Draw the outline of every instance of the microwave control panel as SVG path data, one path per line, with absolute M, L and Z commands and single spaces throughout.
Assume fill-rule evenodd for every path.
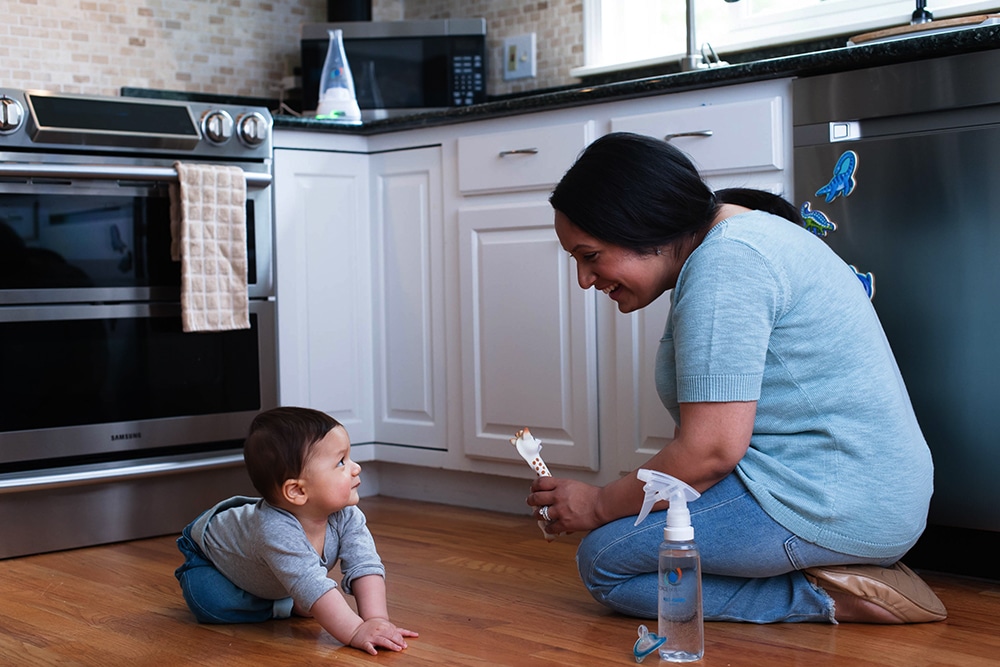
M 452 98 L 453 106 L 465 106 L 485 102 L 485 64 L 482 52 L 456 53 L 452 55 Z

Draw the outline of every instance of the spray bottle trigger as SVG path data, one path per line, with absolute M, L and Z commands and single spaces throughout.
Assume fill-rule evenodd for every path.
M 680 480 L 664 473 L 655 470 L 639 469 L 636 474 L 639 480 L 645 482 L 643 489 L 645 493 L 644 500 L 640 512 L 634 525 L 639 525 L 648 515 L 653 505 L 660 500 L 667 501 L 676 500 L 686 511 L 686 502 L 696 500 L 700 495 L 696 490 Z
M 645 482 L 643 489 L 645 494 L 642 506 L 636 521 L 634 525 L 638 526 L 648 515 L 653 505 L 659 500 L 667 500 L 668 497 L 661 495 L 662 487 L 655 482 L 656 476 L 660 475 L 668 479 L 672 479 L 662 473 L 646 469 L 641 469 L 636 473 L 639 480 Z

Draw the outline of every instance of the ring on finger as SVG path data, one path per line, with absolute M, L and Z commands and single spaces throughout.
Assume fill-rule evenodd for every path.
M 542 506 L 539 511 L 540 516 L 547 522 L 551 522 L 553 520 L 549 516 L 549 506 Z

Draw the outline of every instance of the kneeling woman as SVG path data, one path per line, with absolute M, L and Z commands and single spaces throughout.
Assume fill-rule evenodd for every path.
M 932 490 L 933 464 L 889 345 L 870 300 L 856 273 L 820 239 L 803 228 L 793 206 L 773 194 L 744 188 L 711 192 L 689 160 L 667 142 L 620 132 L 597 139 L 578 159 L 551 194 L 558 240 L 576 261 L 580 287 L 602 289 L 624 314 L 641 309 L 671 290 L 671 310 L 655 361 L 657 393 L 678 426 L 676 436 L 643 466 L 678 477 L 703 493 L 689 508 L 702 557 L 705 619 L 764 623 L 798 621 L 899 623 L 941 620 L 947 612 L 929 587 L 899 561 L 924 530 Z M 665 517 L 655 513 L 637 528 L 632 524 L 644 497 L 636 471 L 601 488 L 562 478 L 538 478 L 527 501 L 539 514 L 545 507 L 550 532 L 589 531 L 576 556 L 582 579 L 596 600 L 622 613 L 650 619 L 657 616 L 657 550 Z

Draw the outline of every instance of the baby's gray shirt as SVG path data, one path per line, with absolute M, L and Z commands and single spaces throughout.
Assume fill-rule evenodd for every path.
M 219 503 L 196 519 L 191 530 L 191 538 L 218 570 L 238 587 L 258 597 L 275 600 L 290 597 L 302 608 L 308 610 L 323 595 L 338 585 L 327 575 L 340 559 L 343 591 L 351 595 L 351 582 L 360 577 L 375 574 L 385 577 L 385 569 L 378 555 L 363 512 L 355 506 L 349 506 L 329 516 L 323 555 L 318 554 L 308 539 L 300 523 L 291 513 L 273 506 L 259 498 L 236 496 Z

